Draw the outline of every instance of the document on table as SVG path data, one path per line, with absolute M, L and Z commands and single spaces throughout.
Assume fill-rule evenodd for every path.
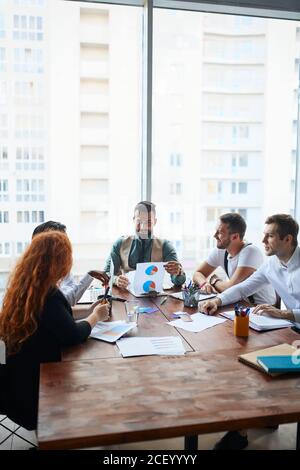
M 117 341 L 117 345 L 123 357 L 139 356 L 150 355 L 185 355 L 185 350 L 181 338 L 176 336 L 168 336 L 164 337 L 139 337 L 123 338 Z
M 131 293 L 137 297 L 151 295 L 151 292 L 162 293 L 163 289 L 163 283 L 165 271 L 164 266 L 165 262 L 151 262 L 147 263 L 137 263 L 135 271 L 131 271 L 128 273 L 126 275 L 130 283 L 128 289 Z
M 191 314 L 192 322 L 186 322 L 181 319 L 173 320 L 175 321 L 168 322 L 168 324 L 174 326 L 174 327 L 183 329 L 187 331 L 194 332 L 199 332 L 222 323 L 227 320 L 224 320 L 213 316 L 209 316 L 201 313 L 197 313 L 192 315 Z
M 105 341 L 110 343 L 115 342 L 122 336 L 132 329 L 136 327 L 136 323 L 134 322 L 128 323 L 124 321 L 116 321 L 112 322 L 97 322 L 95 326 L 92 330 L 90 336 L 92 338 Z
M 264 331 L 283 328 L 291 327 L 292 323 L 287 320 L 274 318 L 269 316 L 261 315 L 254 314 L 250 312 L 249 319 L 249 327 L 257 331 Z M 221 315 L 233 321 L 235 316 L 235 311 L 228 311 L 226 312 L 220 312 L 220 316 Z

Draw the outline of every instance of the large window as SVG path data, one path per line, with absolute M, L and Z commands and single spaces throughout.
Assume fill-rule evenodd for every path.
M 57 0 L 8 0 L 0 2 L 0 223 L 0 262 L 1 287 L 13 264 L 31 238 L 32 231 L 37 224 L 50 219 L 65 223 L 74 248 L 74 274 L 80 276 L 88 270 L 102 268 L 113 241 L 121 235 L 132 233 L 132 214 L 135 203 L 147 193 L 157 206 L 158 220 L 155 233 L 172 241 L 187 271 L 191 273 L 214 245 L 213 235 L 218 217 L 225 212 L 240 212 L 248 223 L 247 239 L 259 245 L 265 216 L 278 212 L 293 213 L 297 187 L 296 166 L 297 160 L 300 23 L 295 21 L 167 9 L 153 9 L 153 55 L 143 55 L 147 42 L 145 33 L 142 1 L 140 7 Z M 145 101 L 147 71 L 153 76 L 152 100 Z M 189 2 L 179 2 L 186 8 Z
M 222 213 L 238 211 L 246 219 L 248 226 L 247 239 L 261 247 L 263 224 L 267 215 L 278 212 L 293 213 L 294 208 L 292 183 L 295 179 L 295 155 L 298 120 L 295 90 L 298 86 L 299 56 L 299 22 L 249 17 L 242 19 L 235 16 L 205 13 L 157 9 L 154 13 L 153 28 L 154 45 L 153 56 L 153 165 L 152 170 L 153 200 L 158 206 L 161 235 L 174 241 L 181 240 L 180 255 L 187 270 L 191 273 L 199 261 L 204 260 L 213 245 L 213 236 L 218 218 Z M 174 172 L 177 162 L 176 155 L 180 155 L 180 172 Z
M 0 225 L 0 278 L 6 277 L 15 260 L 30 241 L 34 226 L 47 220 L 56 220 L 65 224 L 74 248 L 73 274 L 81 276 L 91 269 L 102 269 L 114 238 L 132 232 L 133 208 L 140 198 L 140 186 L 139 175 L 141 155 L 142 25 L 142 8 L 57 0 L 8 0 L 0 3 Z

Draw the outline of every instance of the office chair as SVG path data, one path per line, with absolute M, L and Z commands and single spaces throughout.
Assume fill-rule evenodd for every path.
M 7 418 L 5 413 L 5 409 L 4 396 L 0 396 L 0 414 L 4 414 L 0 420 L 0 428 L 4 428 L 6 430 L 10 433 L 0 442 L 0 446 L 6 441 L 13 435 L 14 435 L 21 439 L 35 448 L 38 448 L 35 444 L 30 441 L 22 436 L 17 432 L 22 427 L 19 425 L 17 425 L 16 429 L 12 430 L 3 423 Z M 6 355 L 6 347 L 4 341 L 0 339 L 0 376 L 5 380 L 4 373 L 5 375 Z M 1 387 L 0 392 L 3 391 L 3 387 Z

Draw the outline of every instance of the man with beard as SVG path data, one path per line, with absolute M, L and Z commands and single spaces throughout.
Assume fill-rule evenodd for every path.
M 181 265 L 178 260 L 176 252 L 171 243 L 167 240 L 159 239 L 153 235 L 153 229 L 157 221 L 156 216 L 156 208 L 154 204 L 148 201 L 141 201 L 135 206 L 133 219 L 135 230 L 135 235 L 121 237 L 113 244 L 111 252 L 106 262 L 104 271 L 109 274 L 110 270 L 111 259 L 114 266 L 114 284 L 119 287 L 125 289 L 128 287 L 129 283 L 126 273 L 135 270 L 137 263 L 150 262 L 166 262 L 165 269 L 170 275 L 174 286 L 180 286 L 185 282 L 186 278 Z

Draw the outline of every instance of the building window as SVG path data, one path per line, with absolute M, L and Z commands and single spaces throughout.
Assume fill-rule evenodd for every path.
M 14 48 L 14 72 L 35 73 L 44 73 L 43 60 L 43 49 L 21 48 Z
M 237 213 L 239 213 L 246 221 L 247 219 L 247 209 L 245 208 L 232 208 L 231 207 L 230 212 Z
M 170 188 L 170 194 L 173 195 L 180 195 L 182 192 L 182 187 L 181 183 L 171 183 Z
M 5 72 L 6 70 L 6 52 L 5 48 L 1 47 L 0 48 L 0 72 Z
M 29 244 L 28 242 L 17 242 L 16 245 L 16 251 L 17 255 L 21 255 L 26 248 Z
M 43 40 L 43 17 L 39 16 L 14 15 L 13 20 L 13 39 L 20 40 L 18 39 L 25 40 L 35 40 L 39 41 Z
M 44 192 L 45 188 L 44 181 L 43 179 L 17 179 L 16 184 L 16 199 L 18 202 L 23 201 L 33 201 L 31 202 L 43 201 L 45 200 L 45 196 Z
M 8 242 L 0 242 L 0 255 L 1 257 L 6 256 L 10 256 L 11 252 L 10 247 L 10 243 Z
M 17 211 L 17 223 L 40 223 L 44 222 L 44 211 Z
M 0 105 L 5 105 L 7 102 L 7 82 L 5 81 L 0 81 Z
M 207 208 L 206 221 L 209 222 L 214 222 L 215 220 L 215 208 Z
M 0 39 L 6 38 L 5 37 L 5 21 L 4 14 L 0 12 Z
M 231 185 L 231 193 L 234 194 L 236 193 L 236 182 L 232 182 Z
M 0 138 L 5 139 L 9 138 L 8 137 L 8 118 L 7 114 L 0 114 Z
M 9 223 L 9 212 L 7 211 L 0 211 L 0 223 Z
M 15 82 L 14 87 L 14 101 L 16 105 L 37 104 L 42 104 L 43 96 L 43 85 L 41 82 L 32 80 L 26 81 L 19 81 Z
M 44 155 L 44 151 L 42 147 L 17 147 L 16 152 L 16 170 L 34 170 L 41 171 L 45 169 Z
M 174 167 L 181 167 L 182 163 L 182 155 L 179 153 L 172 153 L 170 156 L 170 165 Z
M 10 200 L 9 199 L 8 190 L 8 180 L 6 179 L 0 179 L 0 200 L 1 202 Z
M 7 161 L 8 159 L 8 150 L 6 146 L 0 146 L 0 161 Z
M 170 223 L 173 224 L 180 224 L 181 222 L 181 213 L 179 212 L 172 212 L 174 211 L 170 212 Z
M 247 182 L 239 182 L 238 185 L 238 190 L 239 194 L 246 194 L 248 191 L 248 186 Z
M 247 167 L 248 165 L 248 154 L 244 153 L 242 153 L 241 155 L 240 153 L 239 160 L 239 166 L 242 167 Z
M 15 122 L 15 137 L 18 139 L 31 139 L 38 140 L 43 139 L 44 135 L 44 124 L 42 115 L 16 115 Z

